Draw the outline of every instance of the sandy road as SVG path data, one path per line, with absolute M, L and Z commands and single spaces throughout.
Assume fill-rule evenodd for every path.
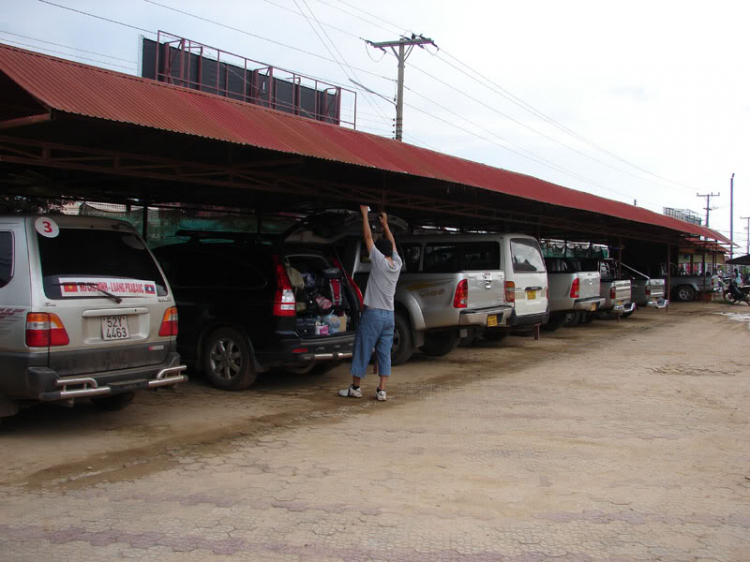
M 524 337 L 459 350 L 439 360 L 421 357 L 396 371 L 388 402 L 339 399 L 334 391 L 347 383 L 345 368 L 324 376 L 267 376 L 251 392 L 222 393 L 196 380 L 178 391 L 144 395 L 123 412 L 103 414 L 83 404 L 75 409 L 36 408 L 6 422 L 0 433 L 0 549 L 10 560 L 112 558 L 205 560 L 207 556 L 240 560 L 477 560 L 540 561 L 711 560 L 750 561 L 750 372 L 748 320 L 720 314 L 750 312 L 747 308 L 695 303 L 673 307 L 669 315 L 646 310 L 621 323 L 606 321 L 545 335 L 539 342 Z

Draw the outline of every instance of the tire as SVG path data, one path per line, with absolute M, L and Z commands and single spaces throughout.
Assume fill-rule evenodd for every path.
M 723 295 L 724 300 L 733 305 L 737 304 L 737 301 L 731 291 L 725 291 Z
M 202 360 L 204 372 L 211 384 L 221 389 L 234 391 L 246 389 L 254 383 L 257 377 L 247 339 L 244 334 L 232 328 L 222 328 L 209 335 L 205 343 Z
M 549 318 L 547 323 L 542 325 L 542 330 L 553 332 L 560 328 L 565 322 L 567 314 L 563 313 L 550 313 Z
M 393 366 L 404 364 L 410 359 L 414 352 L 414 347 L 411 332 L 411 327 L 408 320 L 402 312 L 396 312 L 394 316 L 395 325 L 394 330 L 394 336 L 391 354 L 391 362 Z
M 621 317 L 624 318 L 628 318 L 633 315 L 633 314 L 635 310 L 621 314 Z
M 489 330 L 489 329 L 484 332 L 483 336 L 485 340 L 493 342 L 499 342 L 505 339 L 509 334 L 509 330 Z
M 437 357 L 446 355 L 456 348 L 460 339 L 460 335 L 458 330 L 442 330 L 425 334 L 425 344 L 419 349 L 427 355 Z
M 694 289 L 688 285 L 681 285 L 676 288 L 673 293 L 676 300 L 682 302 L 689 302 L 695 299 L 696 294 Z
M 91 398 L 92 403 L 99 409 L 107 411 L 118 411 L 123 409 L 131 403 L 135 396 L 135 391 L 130 391 L 108 396 Z
M 594 318 L 595 318 L 594 313 L 591 313 L 583 312 L 582 323 L 587 324 L 589 324 L 593 322 Z
M 312 372 L 315 368 L 317 366 L 315 362 L 311 362 L 307 363 L 303 363 L 286 365 L 283 370 L 290 374 L 295 375 L 304 375 Z

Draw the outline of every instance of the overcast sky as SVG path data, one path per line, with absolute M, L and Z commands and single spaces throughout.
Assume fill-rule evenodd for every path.
M 599 0 L 474 1 L 420 0 L 152 0 L 0 0 L 0 42 L 137 75 L 140 37 L 162 30 L 273 65 L 353 88 L 352 79 L 392 100 L 395 94 L 396 58 L 367 46 L 361 38 L 377 41 L 396 40 L 402 33 L 420 33 L 433 39 L 439 48 L 415 49 L 407 61 L 404 124 L 404 139 L 410 143 L 525 174 L 661 212 L 663 207 L 690 209 L 704 215 L 705 199 L 696 198 L 696 193 L 722 193 L 712 201 L 710 226 L 729 236 L 730 176 L 735 172 L 735 240 L 745 250 L 747 221 L 738 218 L 750 215 L 750 33 L 750 2 L 743 0 L 606 2 Z M 391 137 L 394 106 L 380 97 L 358 93 L 358 129 Z

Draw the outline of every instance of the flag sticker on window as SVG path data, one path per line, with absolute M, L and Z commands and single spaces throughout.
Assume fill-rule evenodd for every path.
M 120 297 L 157 297 L 156 282 L 144 280 L 91 277 L 78 277 L 74 278 L 62 277 L 58 280 L 62 297 L 94 297 L 108 294 Z

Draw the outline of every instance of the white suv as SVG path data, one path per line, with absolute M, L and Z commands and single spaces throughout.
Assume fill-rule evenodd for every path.
M 0 216 L 0 363 L 0 417 L 14 415 L 22 403 L 30 401 L 71 401 L 88 396 L 103 409 L 119 409 L 131 402 L 135 389 L 174 385 L 186 380 L 176 349 L 177 313 L 171 291 L 161 270 L 140 236 L 125 222 L 93 217 L 49 216 Z

